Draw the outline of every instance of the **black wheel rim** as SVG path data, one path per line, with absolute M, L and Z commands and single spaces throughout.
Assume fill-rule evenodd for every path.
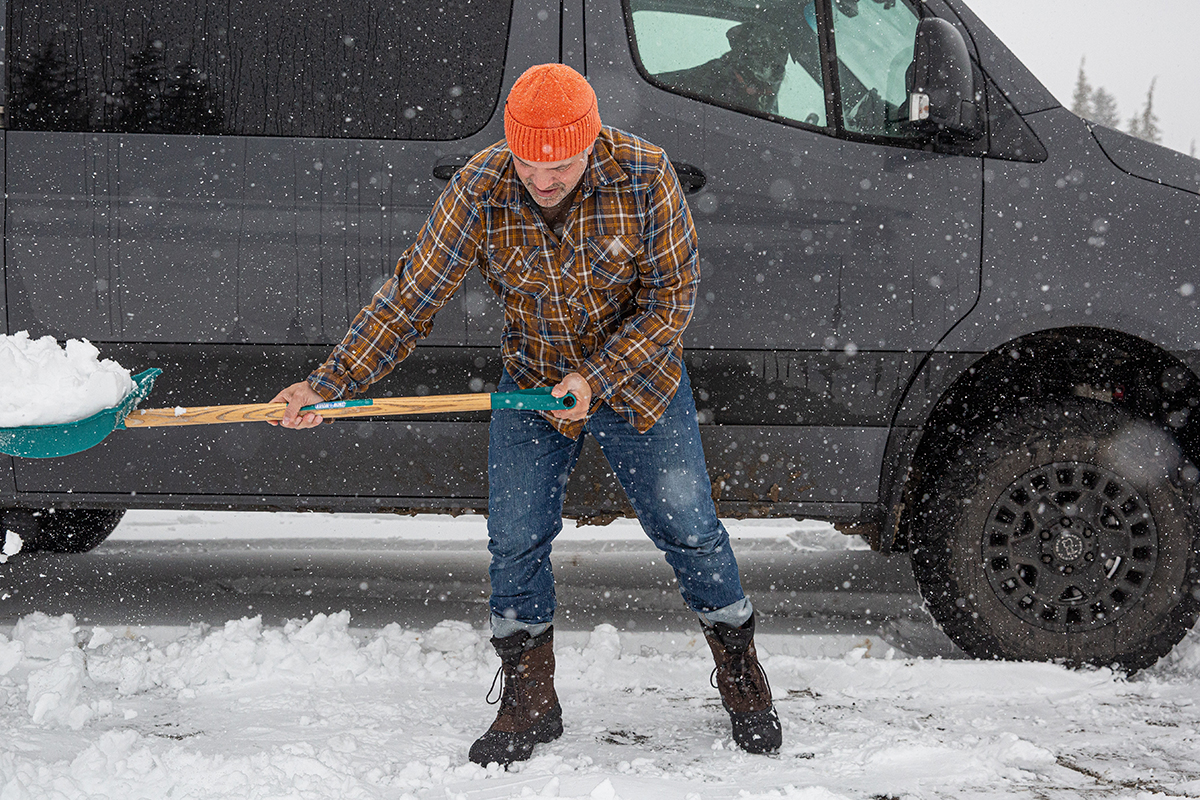
M 1106 468 L 1075 462 L 1059 462 L 1033 469 L 1011 483 L 992 506 L 982 538 L 983 565 L 990 584 L 1002 604 L 1025 623 L 1052 632 L 1077 632 L 1103 627 L 1122 617 L 1149 589 L 1159 553 L 1159 536 L 1147 502 L 1129 482 Z

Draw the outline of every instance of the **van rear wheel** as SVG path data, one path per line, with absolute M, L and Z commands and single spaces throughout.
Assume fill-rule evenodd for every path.
M 10 530 L 20 536 L 23 542 L 22 551 L 27 552 L 82 553 L 92 550 L 107 538 L 115 529 L 124 515 L 124 509 L 26 509 L 10 508 L 0 510 L 0 518 L 6 531 Z
M 933 617 L 958 646 L 974 657 L 1062 661 L 1070 664 L 1117 665 L 1131 672 L 1154 664 L 1190 630 L 1200 612 L 1200 529 L 1198 473 L 1169 431 L 1111 404 L 1071 397 L 1019 411 L 963 438 L 951 451 L 941 474 L 929 478 L 913 519 L 913 563 L 915 576 Z

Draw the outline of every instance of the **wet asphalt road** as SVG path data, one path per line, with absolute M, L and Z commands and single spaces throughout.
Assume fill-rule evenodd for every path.
M 36 610 L 53 616 L 71 612 L 82 625 L 219 625 L 230 619 L 260 615 L 267 626 L 347 609 L 356 628 L 377 628 L 393 622 L 420 629 L 451 618 L 482 626 L 487 618 L 487 553 L 483 542 L 430 542 L 349 540 L 166 541 L 109 541 L 86 555 L 20 554 L 0 567 L 0 624 L 7 625 Z M 760 631 L 776 633 L 875 633 L 885 622 L 925 620 L 906 557 L 884 557 L 868 551 L 800 552 L 776 542 L 751 543 L 737 550 L 744 586 L 758 608 Z M 695 618 L 683 605 L 672 573 L 660 554 L 646 543 L 616 542 L 567 542 L 556 545 L 553 557 L 559 604 L 555 625 L 564 630 L 588 630 L 605 621 L 625 630 L 666 630 L 695 628 Z

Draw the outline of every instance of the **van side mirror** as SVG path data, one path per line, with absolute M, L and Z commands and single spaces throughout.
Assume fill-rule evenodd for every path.
M 960 32 L 948 21 L 934 17 L 920 19 L 917 27 L 913 61 L 908 73 L 909 107 L 908 118 L 915 128 L 932 133 L 946 132 L 964 138 L 977 139 L 982 133 L 975 88 L 974 71 L 966 44 Z

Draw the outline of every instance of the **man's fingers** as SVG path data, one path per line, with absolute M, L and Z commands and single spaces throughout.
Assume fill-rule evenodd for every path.
M 552 415 L 560 420 L 573 421 L 585 419 L 589 410 L 592 392 L 589 385 L 582 375 L 572 372 L 552 388 L 552 397 L 563 398 L 568 392 L 574 396 L 576 402 L 572 407 L 553 411 Z
M 294 397 L 288 399 L 288 404 L 285 411 L 284 419 L 290 423 L 295 424 L 296 420 L 303 405 L 302 401 Z
M 303 429 L 315 427 L 324 421 L 320 415 L 310 412 L 301 414 L 301 409 L 305 406 L 321 402 L 322 398 L 305 382 L 299 382 L 288 387 L 281 391 L 271 402 L 283 402 L 287 404 L 282 419 L 270 423 L 292 429 Z

